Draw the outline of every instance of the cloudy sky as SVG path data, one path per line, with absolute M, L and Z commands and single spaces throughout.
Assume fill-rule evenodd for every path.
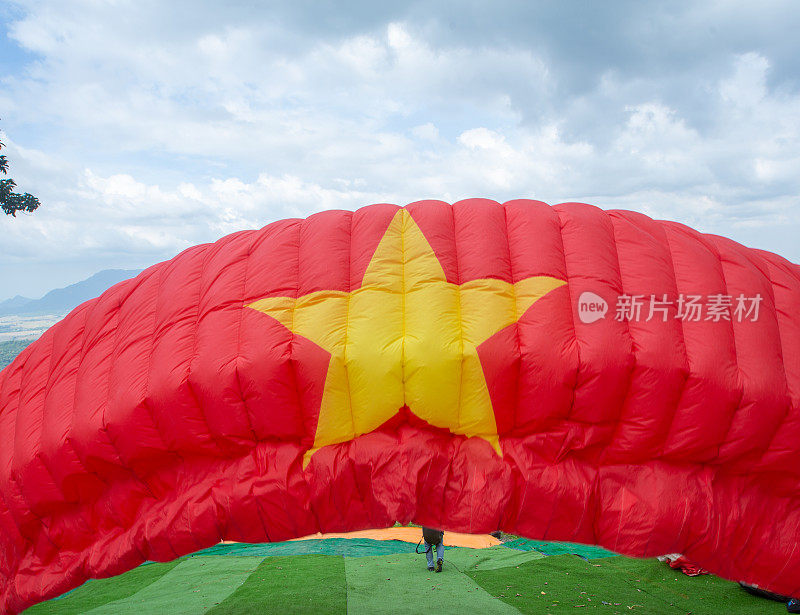
M 143 0 L 0 0 L 0 123 L 14 180 L 43 201 L 36 214 L 0 218 L 0 300 L 19 294 L 36 297 L 106 268 L 139 268 L 170 257 L 192 244 L 214 240 L 233 231 L 330 208 L 351 209 L 374 202 L 406 203 L 425 198 L 536 198 L 552 203 L 576 200 L 671 219 L 800 261 L 800 12 L 797 2 L 459 2 L 338 2 L 234 3 Z

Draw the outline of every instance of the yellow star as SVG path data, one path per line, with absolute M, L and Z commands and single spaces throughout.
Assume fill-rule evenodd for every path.
M 433 426 L 449 429 L 452 433 L 483 438 L 502 456 L 492 404 L 476 347 L 500 330 L 516 322 L 535 301 L 566 282 L 547 276 L 531 277 L 512 284 L 496 279 L 477 279 L 458 285 L 448 282 L 436 254 L 407 210 L 401 208 L 391 221 L 366 270 L 360 288 L 351 292 L 319 291 L 298 297 L 268 297 L 247 306 L 267 314 L 295 333 L 310 340 L 331 354 L 326 377 L 314 443 L 304 458 L 304 467 L 319 447 L 345 442 L 376 429 L 399 412 L 403 406 Z

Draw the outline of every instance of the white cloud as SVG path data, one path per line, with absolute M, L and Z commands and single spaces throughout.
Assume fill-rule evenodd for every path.
M 767 94 L 766 83 L 766 78 L 770 65 L 767 59 L 754 52 L 750 52 L 742 55 L 736 59 L 733 75 L 721 81 L 719 89 L 720 95 L 726 104 L 734 108 L 748 109 L 752 110 L 762 102 Z
M 432 122 L 428 122 L 419 126 L 415 126 L 412 130 L 412 134 L 419 139 L 430 141 L 437 141 L 439 138 L 439 130 Z
M 303 29 L 284 14 L 194 10 L 185 13 L 169 4 L 86 2 L 79 5 L 51 2 L 24 4 L 24 17 L 8 25 L 10 35 L 39 59 L 1 79 L 5 128 L 14 134 L 9 149 L 13 177 L 43 200 L 43 207 L 32 216 L 0 220 L 0 256 L 17 264 L 51 260 L 108 266 L 144 265 L 232 231 L 329 208 L 353 208 L 376 201 L 404 203 L 422 198 L 531 197 L 550 201 L 585 200 L 606 206 L 632 208 L 747 240 L 752 228 L 799 228 L 800 95 L 790 87 L 774 87 L 775 61 L 760 49 L 715 51 L 716 64 L 680 64 L 650 72 L 623 64 L 648 60 L 621 54 L 590 79 L 569 61 L 575 47 L 534 35 L 497 37 L 486 22 L 486 35 L 445 36 L 424 19 L 392 14 L 360 28 L 349 24 L 342 35 L 314 30 L 325 20 L 309 17 Z M 752 235 L 759 244 L 800 260 L 800 248 L 776 234 L 773 246 Z M 621 32 L 608 48 L 586 48 L 585 62 L 592 63 L 631 32 Z M 724 22 L 714 10 L 704 17 L 694 10 L 690 19 Z

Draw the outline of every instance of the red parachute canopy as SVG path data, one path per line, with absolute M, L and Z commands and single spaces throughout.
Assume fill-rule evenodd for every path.
M 118 574 L 146 560 L 168 560 L 226 540 L 277 541 L 318 532 L 342 531 L 412 522 L 464 532 L 503 530 L 530 537 L 590 543 L 638 557 L 677 551 L 719 575 L 790 594 L 800 595 L 800 376 L 800 268 L 777 256 L 636 213 L 522 200 L 505 203 L 475 199 L 452 205 L 436 201 L 320 213 L 304 220 L 288 220 L 195 247 L 80 306 L 21 354 L 0 376 L 0 609 L 14 611 L 77 586 L 88 578 Z

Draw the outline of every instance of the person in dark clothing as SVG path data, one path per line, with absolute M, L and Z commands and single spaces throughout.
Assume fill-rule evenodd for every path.
M 425 542 L 426 550 L 426 555 L 429 571 L 434 571 L 434 559 L 433 550 L 435 547 L 437 556 L 435 572 L 442 572 L 444 551 L 443 538 L 444 531 L 423 527 L 423 538 Z

